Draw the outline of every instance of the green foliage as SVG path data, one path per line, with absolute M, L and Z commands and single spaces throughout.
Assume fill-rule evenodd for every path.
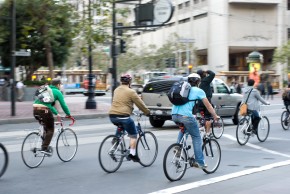
M 67 60 L 69 53 L 69 49 L 72 45 L 72 39 L 78 32 L 78 25 L 71 22 L 76 16 L 72 8 L 69 4 L 60 3 L 56 3 L 52 0 L 17 0 L 16 3 L 16 50 L 25 49 L 29 49 L 31 52 L 31 57 L 16 57 L 16 66 L 21 65 L 29 67 L 30 72 L 32 72 L 41 66 L 47 66 L 47 61 L 45 51 L 45 42 L 50 42 L 52 48 L 53 60 L 55 65 L 62 65 Z M 0 20 L 0 53 L 4 66 L 10 66 L 10 39 L 11 41 L 10 35 L 11 31 L 10 24 L 10 20 Z M 10 1 L 5 1 L 4 5 L 0 7 L 0 14 L 5 16 L 10 17 L 9 11 L 10 9 Z
M 289 41 L 281 47 L 276 49 L 275 50 L 273 60 L 274 63 L 286 63 L 290 57 L 290 41 Z
M 45 81 L 37 81 L 27 80 L 23 82 L 25 84 L 23 85 L 30 86 L 40 86 L 45 84 L 47 82 Z

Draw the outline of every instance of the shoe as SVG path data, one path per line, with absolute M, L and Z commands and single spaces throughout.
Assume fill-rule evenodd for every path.
M 136 155 L 132 156 L 134 155 L 130 154 L 128 155 L 128 159 L 133 161 L 134 162 L 140 162 L 140 158 Z
M 40 152 L 47 156 L 50 156 L 48 157 L 52 156 L 52 149 L 50 146 L 47 148 L 42 148 Z
M 180 147 L 176 146 L 173 152 L 177 158 L 179 158 L 181 154 L 181 150 Z
M 203 169 L 206 169 L 207 168 L 207 164 L 204 164 L 202 165 L 196 162 L 192 164 L 192 167 Z

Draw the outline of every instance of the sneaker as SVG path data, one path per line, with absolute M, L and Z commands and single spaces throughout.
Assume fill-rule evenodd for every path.
M 206 169 L 207 168 L 207 164 L 204 164 L 202 165 L 196 162 L 192 164 L 192 167 L 203 169 Z
M 132 156 L 134 155 L 130 154 L 128 155 L 128 159 L 133 161 L 136 162 L 140 162 L 140 160 L 138 156 L 136 155 Z
M 175 155 L 175 156 L 179 158 L 181 154 L 181 150 L 180 147 L 176 146 L 173 152 Z
M 52 150 L 50 146 L 47 148 L 42 148 L 42 150 L 40 152 L 47 156 L 50 156 L 48 157 L 52 156 Z

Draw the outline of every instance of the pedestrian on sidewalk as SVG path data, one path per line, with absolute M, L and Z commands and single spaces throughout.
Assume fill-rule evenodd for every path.
M 273 88 L 270 82 L 267 82 L 267 100 L 270 99 L 270 96 L 272 101 L 273 99 Z
M 20 81 L 18 81 L 16 85 L 18 97 L 17 98 L 18 101 L 21 102 L 23 101 L 24 93 L 24 85 L 21 79 Z

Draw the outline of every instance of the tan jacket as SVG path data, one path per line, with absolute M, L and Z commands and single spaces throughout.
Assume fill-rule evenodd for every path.
M 133 106 L 134 104 L 146 115 L 147 115 L 151 112 L 150 111 L 146 106 L 139 96 L 137 95 L 136 91 L 128 87 L 130 86 L 126 85 L 120 85 L 114 90 L 113 99 L 112 105 L 109 111 L 109 114 L 122 115 L 131 115 L 133 110 Z

